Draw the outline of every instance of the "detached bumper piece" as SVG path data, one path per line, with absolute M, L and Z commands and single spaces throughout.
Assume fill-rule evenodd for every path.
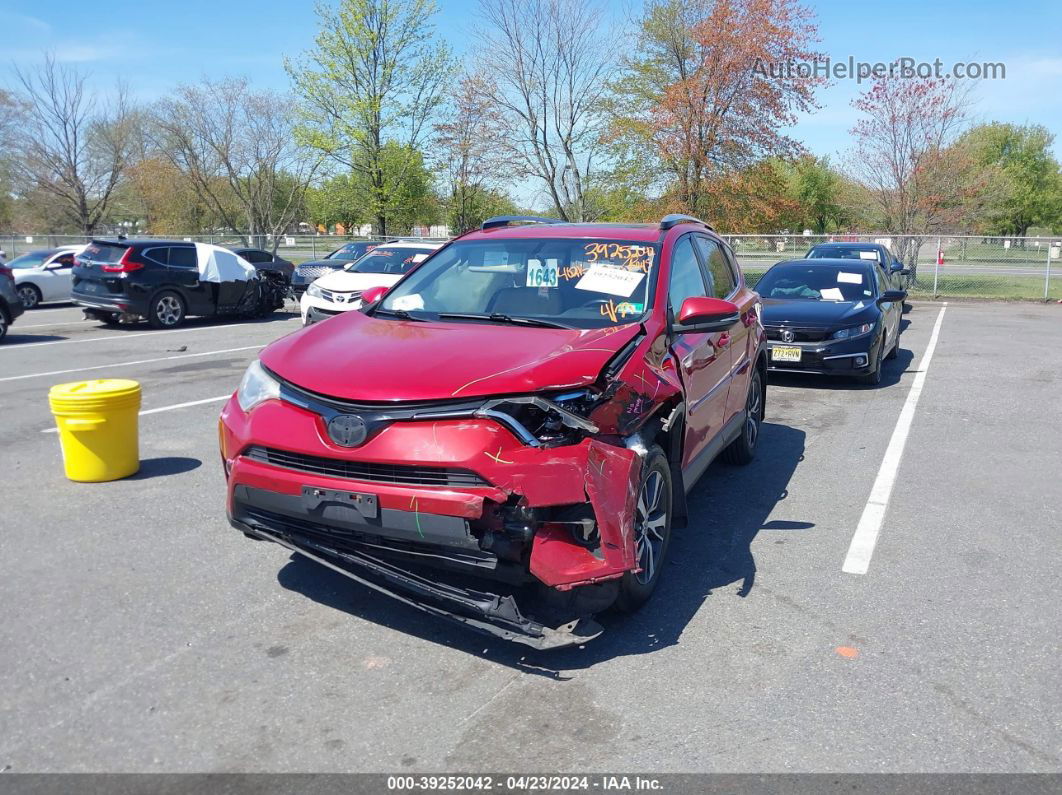
M 255 523 L 244 524 L 236 523 L 242 529 L 283 546 L 376 591 L 424 612 L 452 621 L 474 630 L 538 649 L 551 649 L 582 644 L 596 638 L 604 629 L 592 620 L 583 618 L 552 628 L 523 616 L 512 596 L 503 596 L 431 581 L 366 554 L 338 550 L 298 535 L 282 533 Z

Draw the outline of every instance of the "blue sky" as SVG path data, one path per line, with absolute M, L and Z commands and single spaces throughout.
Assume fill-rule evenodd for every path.
M 257 85 L 282 89 L 288 86 L 281 56 L 294 56 L 311 46 L 317 23 L 312 0 L 286 0 L 272 3 L 252 0 L 135 0 L 3 0 L 0 12 L 0 85 L 12 84 L 11 63 L 32 64 L 45 48 L 90 70 L 102 88 L 121 76 L 137 97 L 148 100 L 162 96 L 175 84 L 204 76 L 245 75 Z M 890 61 L 904 56 L 927 62 L 939 57 L 947 67 L 957 61 L 1003 61 L 1008 69 L 1006 80 L 980 82 L 974 92 L 977 119 L 1043 123 L 1056 135 L 1055 150 L 1062 157 L 1062 2 L 1055 0 L 996 2 L 949 0 L 891 0 L 887 3 L 861 3 L 850 0 L 805 0 L 817 15 L 821 40 L 819 49 L 835 60 Z M 838 157 L 848 146 L 848 131 L 857 115 L 848 103 L 860 90 L 854 81 L 842 81 L 819 93 L 820 110 L 803 118 L 792 133 L 815 153 Z M 438 31 L 460 54 L 467 49 L 476 14 L 477 0 L 439 0 Z M 640 0 L 616 0 L 611 6 L 616 24 L 638 11 Z

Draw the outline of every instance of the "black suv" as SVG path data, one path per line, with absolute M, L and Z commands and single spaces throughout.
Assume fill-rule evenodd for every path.
M 185 241 L 96 239 L 76 258 L 73 273 L 72 300 L 85 309 L 86 316 L 112 325 L 122 319 L 145 318 L 154 328 L 174 328 L 190 315 L 206 316 L 227 315 L 264 315 L 282 306 L 285 284 L 281 274 L 274 271 L 259 271 L 261 278 L 250 281 L 213 282 L 201 280 L 195 244 Z

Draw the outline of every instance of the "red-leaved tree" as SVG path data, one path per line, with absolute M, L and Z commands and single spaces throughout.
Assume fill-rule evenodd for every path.
M 812 49 L 817 35 L 811 12 L 793 0 L 656 0 L 648 4 L 642 20 L 642 37 L 621 79 L 615 82 L 613 140 L 626 158 L 640 158 L 646 169 L 658 169 L 674 207 L 711 217 L 717 192 L 731 187 L 726 177 L 767 156 L 793 156 L 801 151 L 800 145 L 782 132 L 802 112 L 814 108 L 814 90 L 826 81 L 809 67 L 820 55 Z
M 882 229 L 898 237 L 897 254 L 915 268 L 918 246 L 923 236 L 948 230 L 957 225 L 968 211 L 968 202 L 976 196 L 984 185 L 972 172 L 973 164 L 967 148 L 953 145 L 969 120 L 969 91 L 957 81 L 939 78 L 907 78 L 883 75 L 852 103 L 864 115 L 851 130 L 855 143 L 847 162 L 850 174 L 869 189 L 877 220 Z

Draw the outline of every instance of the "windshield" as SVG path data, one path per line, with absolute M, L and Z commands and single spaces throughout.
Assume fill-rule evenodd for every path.
M 651 281 L 655 278 L 656 245 L 603 240 L 534 238 L 455 242 L 441 251 L 392 290 L 379 308 L 383 313 L 400 311 L 445 317 L 452 314 L 472 315 L 487 319 L 522 318 L 575 328 L 592 328 L 635 322 L 645 314 Z
M 796 299 L 854 302 L 873 297 L 873 289 L 869 273 L 865 268 L 858 267 L 849 269 L 817 265 L 813 266 L 777 266 L 766 272 L 756 285 L 756 291 L 765 299 Z
M 852 246 L 832 246 L 826 247 L 814 247 L 808 254 L 807 258 L 855 259 L 860 259 L 872 261 L 881 261 L 880 252 L 876 249 L 870 249 Z
M 436 249 L 428 247 L 420 248 L 403 247 L 399 248 L 378 247 L 355 262 L 345 266 L 345 270 L 356 273 L 387 274 L 403 274 L 410 270 L 412 266 L 426 259 Z
M 36 268 L 41 266 L 53 252 L 51 251 L 37 251 L 27 253 L 16 258 L 7 263 L 7 266 L 14 269 Z
M 324 259 L 331 259 L 348 261 L 356 259 L 374 248 L 376 244 L 365 242 L 355 242 L 343 246 L 327 255 Z

